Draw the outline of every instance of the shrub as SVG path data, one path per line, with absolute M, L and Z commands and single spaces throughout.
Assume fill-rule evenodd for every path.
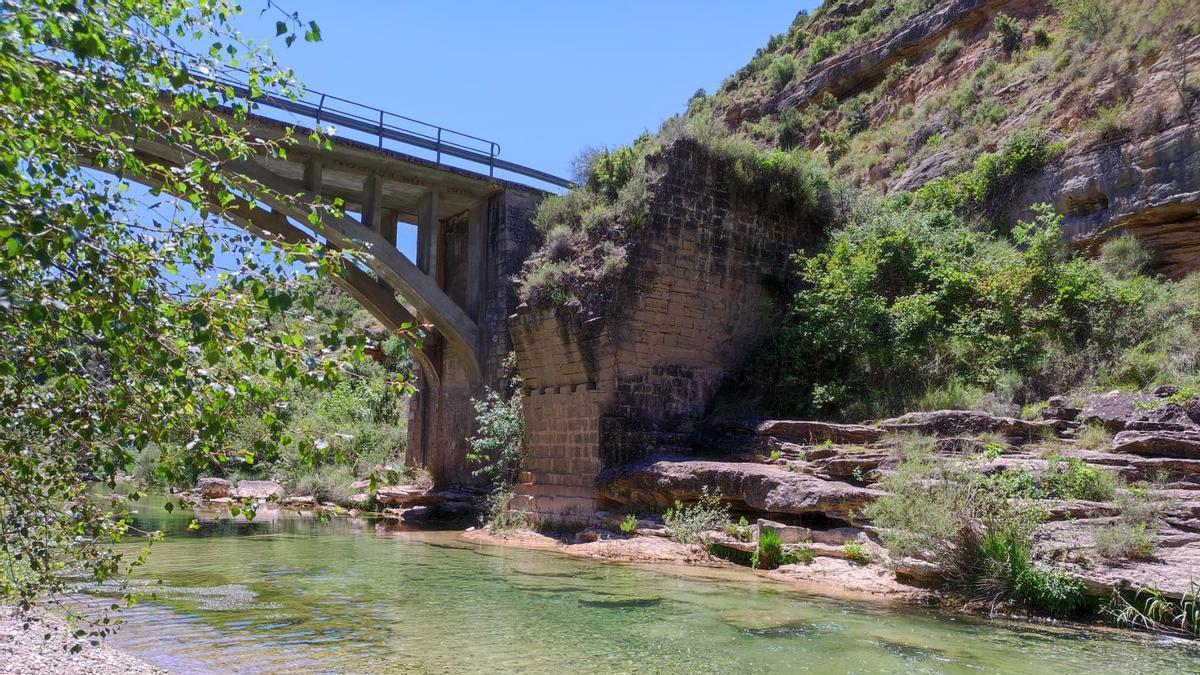
M 1134 523 L 1118 522 L 1100 528 L 1095 535 L 1097 553 L 1104 558 L 1112 560 L 1139 559 L 1148 559 L 1152 557 L 1155 543 L 1155 529 L 1143 522 Z
M 1129 233 L 1123 233 L 1118 236 L 1105 241 L 1101 248 L 1099 260 L 1107 272 L 1121 279 L 1131 279 L 1144 274 L 1149 270 L 1154 260 L 1154 253 Z
M 822 129 L 820 132 L 820 137 L 821 143 L 825 146 L 829 164 L 832 165 L 849 151 L 849 141 L 850 135 L 844 126 L 840 126 L 835 129 Z
M 842 114 L 845 131 L 848 136 L 853 136 L 867 128 L 868 122 L 866 108 L 866 99 L 862 96 L 856 96 L 846 101 L 844 105 Z
M 1097 602 L 1085 595 L 1086 587 L 1083 582 L 1060 572 L 1045 570 L 1030 564 L 1018 579 L 1014 595 L 1023 603 L 1044 613 L 1056 616 L 1067 616 L 1089 613 L 1095 610 Z
M 1076 442 L 1080 447 L 1091 450 L 1096 450 L 1108 447 L 1111 441 L 1112 434 L 1101 426 L 1090 424 L 1086 424 L 1079 429 L 1076 433 Z
M 1041 512 L 1012 500 L 987 479 L 961 464 L 916 456 L 904 460 L 896 471 L 879 484 L 887 494 L 868 506 L 865 513 L 879 529 L 883 544 L 896 555 L 903 556 L 920 549 L 932 556 L 951 588 L 968 599 L 993 603 L 1004 601 L 1022 603 L 1046 612 L 1068 614 L 1087 608 L 1082 584 L 1058 573 L 1037 568 L 1031 561 L 1034 528 L 1044 516 Z
M 772 60 L 767 68 L 766 74 L 767 80 L 773 92 L 779 92 L 793 80 L 799 70 L 799 64 L 793 56 L 789 55 L 781 55 L 776 57 Z
M 727 533 L 740 541 L 749 541 L 754 534 L 754 530 L 743 515 L 737 523 L 731 523 L 727 525 L 726 530 Z
M 1193 637 L 1200 637 L 1200 586 L 1192 581 L 1189 588 L 1179 599 L 1171 599 L 1155 588 L 1145 588 L 1132 592 L 1116 592 L 1106 609 L 1106 613 L 1119 625 L 1159 632 L 1173 633 Z
M 1049 160 L 1060 153 L 1063 148 L 1062 144 L 1050 143 L 1040 131 L 1033 129 L 1015 133 L 996 153 L 984 153 L 978 156 L 971 169 L 955 176 L 934 179 L 918 189 L 916 196 L 919 204 L 950 209 L 974 209 L 980 207 L 987 211 L 993 204 L 1006 202 L 1023 179 L 1042 167 Z
M 520 393 L 507 398 L 499 392 L 488 388 L 483 399 L 472 400 L 476 415 L 476 432 L 468 441 L 467 459 L 476 467 L 472 474 L 483 479 L 494 488 L 504 488 L 516 482 L 523 457 L 524 439 L 524 423 Z
M 637 530 L 638 524 L 637 518 L 632 514 L 627 514 L 620 524 L 620 530 L 622 533 L 629 534 L 633 533 Z
M 1032 27 L 1034 45 L 1039 48 L 1049 47 L 1053 40 L 1046 22 L 1044 18 L 1037 20 Z
M 816 555 L 811 546 L 804 545 L 795 550 L 794 554 L 796 561 L 806 564 L 810 563 L 815 559 Z
M 1021 21 L 1003 12 L 997 12 L 993 20 L 993 27 L 996 35 L 1004 51 L 1010 54 L 1020 48 L 1023 30 L 1023 25 Z
M 935 51 L 935 58 L 943 64 L 948 64 L 954 60 L 964 44 L 956 31 L 945 37 L 938 45 Z
M 852 222 L 836 234 L 821 252 L 794 258 L 801 290 L 794 296 L 779 330 L 755 356 L 746 377 L 769 414 L 825 414 L 837 410 L 843 417 L 865 419 L 912 409 L 931 391 L 958 389 L 964 408 L 981 392 L 1005 387 L 1013 405 L 1079 384 L 1084 378 L 1110 372 L 1105 365 L 1154 334 L 1144 314 L 1157 288 L 1141 279 L 1126 283 L 1107 274 L 1097 262 L 1076 257 L 1061 240 L 1061 219 L 1044 208 L 1033 222 L 1019 224 L 1012 236 L 1019 248 L 979 232 L 946 212 L 883 207 L 855 211 Z M 1178 338 L 1200 347 L 1200 340 L 1178 333 Z M 1167 315 L 1187 312 L 1177 305 Z M 1176 325 L 1191 326 L 1190 322 L 1172 318 Z M 955 401 L 938 400 L 938 408 Z
M 851 562 L 858 565 L 866 565 L 870 563 L 871 559 L 861 542 L 855 541 L 846 541 L 843 546 L 843 553 L 846 559 Z
M 841 45 L 829 36 L 823 34 L 814 36 L 809 44 L 807 57 L 809 66 L 814 65 L 834 54 L 841 48 Z
M 488 496 L 484 517 L 486 526 L 494 533 L 507 533 L 519 530 L 530 529 L 531 524 L 527 517 L 524 513 L 510 509 L 509 504 L 514 495 L 510 490 L 503 488 L 495 490 Z
M 1057 10 L 1065 16 L 1064 24 L 1067 29 L 1091 41 L 1097 40 L 1109 32 L 1113 24 L 1113 20 L 1116 13 L 1111 0 L 1055 0 L 1054 5 Z
M 803 114 L 797 108 L 789 108 L 780 113 L 780 122 L 777 137 L 778 143 L 781 149 L 786 151 L 794 149 L 803 143 L 806 133 Z
M 639 170 L 638 165 L 641 158 L 637 145 L 647 143 L 648 138 L 644 136 L 631 145 L 622 146 L 612 150 L 606 149 L 595 152 L 587 166 L 587 187 L 595 193 L 610 201 L 616 200 L 621 190 L 626 186 Z
M 752 555 L 752 567 L 759 569 L 773 569 L 783 564 L 784 554 L 781 536 L 775 529 L 763 528 L 759 533 L 756 547 Z
M 1097 110 L 1094 116 L 1086 122 L 1087 128 L 1094 139 L 1098 142 L 1115 141 L 1127 135 L 1127 131 L 1122 120 L 1126 107 L 1124 101 L 1116 104 Z
M 1066 459 L 1052 459 L 1040 480 L 1040 490 L 1032 496 L 1047 499 L 1078 499 L 1094 501 L 1109 501 L 1117 495 L 1118 479 L 1112 471 L 1091 465 L 1078 458 L 1073 457 Z
M 663 520 L 672 539 L 681 543 L 703 543 L 705 532 L 723 529 L 729 520 L 728 506 L 723 504 L 719 494 L 709 491 L 706 485 L 702 491 L 702 495 L 696 504 L 684 504 L 678 500 L 664 513 Z

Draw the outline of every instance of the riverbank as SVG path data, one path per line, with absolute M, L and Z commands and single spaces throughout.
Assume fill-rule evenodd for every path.
M 76 640 L 67 624 L 61 618 L 42 614 L 26 628 L 24 620 L 15 616 L 12 607 L 0 607 L 0 675 L 44 675 L 51 672 L 57 675 L 163 675 L 168 672 L 151 666 L 140 659 L 110 646 L 102 641 L 97 645 L 91 645 L 86 639 Z M 69 650 L 77 643 L 81 648 L 77 654 Z
M 933 591 L 898 581 L 892 571 L 877 565 L 861 565 L 847 560 L 830 557 L 818 557 L 810 562 L 785 565 L 773 570 L 752 570 L 713 555 L 700 545 L 679 543 L 664 537 L 652 536 L 636 536 L 576 542 L 566 538 L 525 530 L 503 533 L 492 533 L 482 528 L 463 532 L 463 538 L 474 543 L 557 552 L 574 557 L 642 565 L 663 565 L 685 568 L 694 573 L 698 569 L 723 569 L 787 584 L 797 591 L 842 600 L 864 601 L 893 605 L 927 606 L 945 604 L 945 597 Z

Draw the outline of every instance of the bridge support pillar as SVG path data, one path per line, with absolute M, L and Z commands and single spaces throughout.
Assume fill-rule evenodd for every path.
M 431 189 L 421 198 L 418 210 L 417 265 L 420 270 L 428 275 L 441 285 L 439 263 L 442 233 L 438 217 L 439 195 L 437 189 Z
M 531 219 L 544 193 L 512 187 L 479 202 L 466 213 L 437 224 L 431 217 L 430 201 L 437 200 L 437 193 L 428 194 L 418 222 L 418 265 L 432 276 L 439 272 L 437 262 L 442 261 L 439 284 L 476 322 L 479 329 L 479 377 L 473 377 L 463 354 L 434 336 L 427 350 L 433 373 L 418 367 L 417 392 L 410 404 L 407 462 L 427 467 L 440 485 L 477 483 L 466 457 L 467 441 L 475 430 L 473 399 L 483 398 L 489 388 L 508 394 L 512 375 L 504 365 L 512 346 L 506 319 L 519 304 L 510 279 L 519 272 L 526 258 L 542 240 Z

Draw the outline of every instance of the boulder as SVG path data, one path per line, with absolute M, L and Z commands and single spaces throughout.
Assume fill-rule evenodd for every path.
M 318 507 L 319 505 L 316 499 L 312 496 L 292 496 L 284 498 L 280 502 L 281 505 L 289 508 L 304 509 L 309 509 Z
M 1123 431 L 1115 435 L 1112 442 L 1112 451 L 1118 453 L 1129 453 L 1144 456 L 1200 460 L 1200 429 L 1185 431 Z
M 897 579 L 907 583 L 918 585 L 941 585 L 944 580 L 944 574 L 941 568 L 934 562 L 912 557 L 906 557 L 894 562 L 894 571 Z
M 819 472 L 829 476 L 844 479 L 854 477 L 856 470 L 860 476 L 877 468 L 881 465 L 895 459 L 891 453 L 865 452 L 845 452 L 831 458 L 812 461 L 812 467 Z
M 193 492 L 201 498 L 209 500 L 221 498 L 226 498 L 230 496 L 231 488 L 230 482 L 226 479 L 214 477 L 206 477 L 198 479 Z
M 706 488 L 736 507 L 763 512 L 796 514 L 819 513 L 838 519 L 845 519 L 884 493 L 876 490 L 792 472 L 781 467 L 752 463 L 733 463 L 693 460 L 685 458 L 649 458 L 638 462 L 606 471 L 599 478 L 601 496 L 620 503 L 638 503 L 670 506 L 676 500 L 692 503 L 702 497 Z
M 378 488 L 375 494 L 376 501 L 382 505 L 395 507 L 426 506 L 444 501 L 444 497 L 429 492 L 428 488 L 412 485 L 401 485 L 399 486 L 387 486 Z
M 284 493 L 283 487 L 279 484 L 273 481 L 261 481 L 243 480 L 238 482 L 232 496 L 243 499 L 260 499 L 264 500 L 268 499 L 281 497 Z
M 853 444 L 869 443 L 881 440 L 884 431 L 870 426 L 849 424 L 839 424 L 816 421 L 784 420 L 773 420 L 760 423 L 754 431 L 758 436 L 773 436 L 799 440 L 812 444 L 827 442 Z
M 1191 429 L 1200 430 L 1200 426 L 1191 408 L 1174 402 L 1164 401 L 1156 395 L 1149 395 L 1115 391 L 1107 393 L 1089 396 L 1078 418 L 1085 423 L 1101 426 L 1114 433 L 1125 430 L 1152 431 L 1183 431 Z
M 826 530 L 818 530 L 800 526 L 789 525 L 765 519 L 758 519 L 757 524 L 760 532 L 764 530 L 772 530 L 778 533 L 783 544 L 792 544 L 812 542 L 833 545 L 842 545 L 846 542 L 857 540 L 864 531 L 858 528 L 850 527 L 839 527 Z
M 1063 424 L 1062 420 L 1032 421 L 993 415 L 984 412 L 965 410 L 942 410 L 938 411 L 908 413 L 902 416 L 883 421 L 879 424 L 880 428 L 890 432 L 914 432 L 936 436 L 967 436 L 985 433 L 998 433 L 1011 438 L 1026 439 L 1035 438 L 1048 431 L 1053 432 Z
M 1082 411 L 1082 409 L 1071 405 L 1069 400 L 1063 396 L 1053 396 L 1048 399 L 1046 408 L 1041 411 L 1042 418 L 1048 420 L 1061 420 L 1072 421 L 1076 420 Z
M 1133 394 L 1124 393 L 1119 391 L 1113 391 L 1103 394 L 1098 394 L 1087 397 L 1078 419 L 1085 423 L 1100 426 L 1114 433 L 1123 430 L 1127 422 L 1136 414 L 1135 403 L 1142 400 Z

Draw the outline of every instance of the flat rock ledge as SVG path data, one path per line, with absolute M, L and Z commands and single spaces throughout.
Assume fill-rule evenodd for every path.
M 0 675 L 43 675 L 51 673 L 58 675 L 163 675 L 167 672 L 102 642 L 94 647 L 85 640 L 81 651 L 75 655 L 67 650 L 79 641 L 72 639 L 65 623 L 56 617 L 48 616 L 40 618 L 26 630 L 22 619 L 15 617 L 9 607 L 0 607 Z M 48 632 L 52 635 L 49 640 L 42 639 Z
M 620 503 L 651 504 L 665 507 L 673 504 L 675 500 L 694 501 L 703 496 L 705 488 L 719 495 L 736 507 L 746 507 L 761 512 L 791 514 L 820 513 L 832 518 L 844 520 L 883 493 L 879 491 L 838 481 L 828 481 L 811 475 L 796 473 L 781 467 L 752 463 L 734 463 L 694 460 L 683 457 L 661 457 L 648 459 L 605 472 L 600 478 L 600 494 L 606 498 Z

